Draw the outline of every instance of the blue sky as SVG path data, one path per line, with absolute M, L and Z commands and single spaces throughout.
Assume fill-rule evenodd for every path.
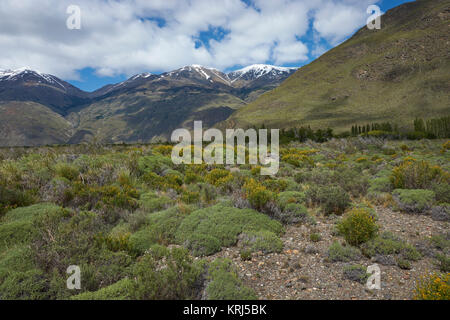
M 228 72 L 254 63 L 263 63 L 289 67 L 299 67 L 309 63 L 328 50 L 349 38 L 354 32 L 365 24 L 369 15 L 365 11 L 370 4 L 377 4 L 383 12 L 408 1 L 402 0 L 192 0 L 128 0 L 49 0 L 37 6 L 34 0 L 21 0 L 21 6 L 14 5 L 14 1 L 6 0 L 5 4 L 0 9 L 0 69 L 11 69 L 26 67 L 55 75 L 86 91 L 92 91 L 105 85 L 122 81 L 135 74 L 143 72 L 159 73 L 176 69 L 185 65 L 196 64 L 212 67 Z M 68 16 L 66 9 L 69 4 L 79 5 L 81 12 L 81 30 L 67 30 L 66 23 Z

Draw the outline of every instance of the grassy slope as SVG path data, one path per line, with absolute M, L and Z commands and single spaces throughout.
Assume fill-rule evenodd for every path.
M 0 146 L 28 146 L 63 143 L 70 137 L 72 127 L 70 123 L 60 115 L 53 111 L 47 107 L 37 103 L 31 102 L 19 102 L 14 101 L 5 103 L 0 102 Z
M 416 116 L 425 117 L 434 117 L 450 114 L 450 61 L 448 53 L 449 37 L 449 14 L 450 0 L 432 0 L 407 4 L 396 8 L 386 13 L 382 18 L 382 29 L 374 31 L 364 28 L 359 31 L 349 40 L 324 55 L 309 65 L 302 68 L 277 88 L 263 95 L 254 102 L 236 112 L 223 125 L 237 127 L 263 123 L 275 127 L 292 127 L 306 124 L 315 127 L 329 126 L 339 130 L 347 130 L 354 122 L 383 121 L 389 120 L 398 123 L 401 128 L 409 125 Z

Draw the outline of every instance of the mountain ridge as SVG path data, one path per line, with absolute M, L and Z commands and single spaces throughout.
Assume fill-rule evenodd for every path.
M 293 69 L 283 69 L 273 66 L 269 68 L 282 70 L 274 77 L 257 74 L 248 76 L 246 81 L 234 86 L 228 75 L 216 69 L 195 65 L 191 65 L 157 75 L 149 73 L 141 73 L 119 83 L 107 85 L 92 92 L 85 92 L 54 76 L 23 68 L 11 71 L 0 71 L 0 127 L 0 131 L 11 132 L 0 137 L 0 145 L 32 145 L 58 143 L 81 143 L 95 138 L 107 143 L 126 142 L 147 142 L 153 139 L 168 139 L 172 130 L 181 127 L 189 127 L 194 120 L 202 120 L 206 126 L 212 126 L 216 123 L 225 120 L 235 111 L 263 92 L 273 89 L 293 73 Z M 17 109 L 22 105 L 36 118 L 26 123 L 21 122 L 20 113 Z M 47 119 L 53 119 L 56 125 L 50 126 Z M 50 132 L 43 127 L 53 128 Z M 253 70 L 250 65 L 248 70 Z

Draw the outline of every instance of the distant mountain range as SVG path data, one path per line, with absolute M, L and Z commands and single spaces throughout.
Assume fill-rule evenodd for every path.
M 389 121 L 398 125 L 402 129 L 411 129 L 414 117 L 433 118 L 450 115 L 450 0 L 420 0 L 407 3 L 388 11 L 381 18 L 381 30 L 373 30 L 363 27 L 347 41 L 328 52 L 310 64 L 303 67 L 277 88 L 263 95 L 248 105 L 234 113 L 226 122 L 217 125 L 222 128 L 261 126 L 280 128 L 296 127 L 309 125 L 315 129 L 331 127 L 336 131 L 348 130 L 356 123 L 360 124 Z
M 129 142 L 146 142 L 157 139 L 168 139 L 175 128 L 192 126 L 193 120 L 202 120 L 206 126 L 211 126 L 226 119 L 237 109 L 241 108 L 261 94 L 274 88 L 295 72 L 297 68 L 284 68 L 266 65 L 255 65 L 227 74 L 215 69 L 196 65 L 192 65 L 158 75 L 147 73 L 138 74 L 123 82 L 105 86 L 91 93 L 85 92 L 54 76 L 27 69 L 0 71 L 0 146 L 56 144 L 63 143 L 78 143 L 89 141 L 94 137 L 98 140 L 108 143 Z
M 0 146 L 33 145 L 64 143 L 80 143 L 94 139 L 105 143 L 144 142 L 168 139 L 174 129 L 182 127 L 192 128 L 193 120 L 202 120 L 205 127 L 232 128 L 244 128 L 263 125 L 278 128 L 289 128 L 309 125 L 314 129 L 330 127 L 337 131 L 349 131 L 352 125 L 388 121 L 409 129 L 415 117 L 432 118 L 450 115 L 450 0 L 421 0 L 401 5 L 382 15 L 382 30 L 370 30 L 365 26 L 348 40 L 299 70 L 265 65 L 254 65 L 226 74 L 216 69 L 193 65 L 158 75 L 143 73 L 117 84 L 109 85 L 90 93 L 84 92 L 56 77 L 25 69 L 0 72 Z

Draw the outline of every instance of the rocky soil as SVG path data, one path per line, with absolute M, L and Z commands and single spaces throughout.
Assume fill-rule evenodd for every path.
M 344 266 L 358 264 L 365 266 L 374 265 L 374 261 L 364 257 L 360 260 L 348 263 L 340 262 L 330 262 L 326 259 L 329 246 L 336 240 L 343 240 L 333 232 L 336 220 L 321 216 L 316 217 L 317 225 L 288 226 L 282 239 L 284 244 L 283 252 L 276 254 L 270 254 L 254 253 L 250 261 L 241 261 L 239 246 L 227 248 L 207 259 L 214 259 L 220 257 L 232 259 L 238 268 L 239 275 L 244 281 L 246 285 L 254 289 L 261 299 L 297 299 L 306 300 L 310 299 L 351 300 L 393 299 L 398 300 L 413 298 L 416 281 L 420 276 L 432 271 L 438 271 L 433 258 L 433 249 L 429 247 L 427 239 L 431 236 L 449 232 L 449 223 L 432 220 L 430 216 L 420 215 L 412 215 L 393 211 L 387 208 L 377 207 L 378 220 L 381 227 L 380 232 L 387 231 L 391 232 L 410 243 L 421 248 L 425 254 L 421 260 L 411 263 L 411 270 L 403 270 L 395 265 L 383 265 L 378 263 L 381 270 L 381 290 L 368 290 L 365 284 L 345 279 L 343 275 Z M 311 242 L 310 233 L 320 233 L 322 239 L 317 242 Z

